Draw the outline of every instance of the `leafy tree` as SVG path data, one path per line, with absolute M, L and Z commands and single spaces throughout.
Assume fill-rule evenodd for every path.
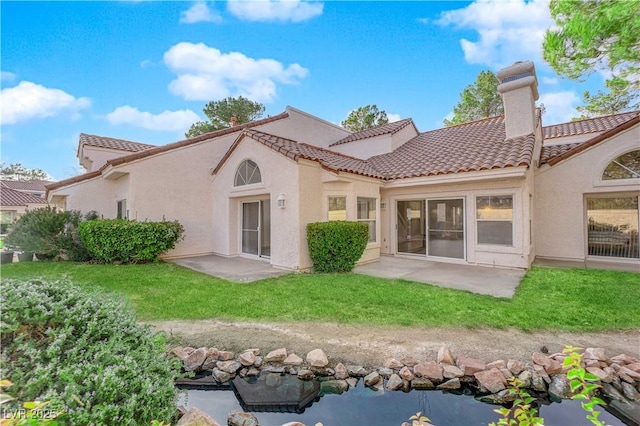
M 576 80 L 597 70 L 607 70 L 612 74 L 606 83 L 609 93 L 599 91 L 595 96 L 585 92 L 584 98 L 585 106 L 579 111 L 586 117 L 615 113 L 634 108 L 639 104 L 633 104 L 640 90 L 640 81 L 637 77 L 640 72 L 640 7 L 638 1 L 588 0 L 550 0 L 551 14 L 558 27 L 549 29 L 546 33 L 543 45 L 543 57 L 560 74 Z
M 378 110 L 377 105 L 367 105 L 351 111 L 345 120 L 341 122 L 341 126 L 350 131 L 357 132 L 388 123 L 389 121 L 386 112 L 383 110 Z
M 495 74 L 491 70 L 481 71 L 474 83 L 465 87 L 460 95 L 460 100 L 454 108 L 454 117 L 450 120 L 444 119 L 444 125 L 447 127 L 502 114 L 504 109 L 502 99 L 497 90 L 498 84 L 498 80 Z
M 20 163 L 12 163 L 7 166 L 3 163 L 0 163 L 0 178 L 6 180 L 15 180 L 19 181 L 34 180 L 51 180 L 51 177 L 47 173 L 40 169 L 27 169 Z
M 190 129 L 186 132 L 185 136 L 191 138 L 206 133 L 226 128 L 231 126 L 232 116 L 237 119 L 236 123 L 241 124 L 256 120 L 261 118 L 265 111 L 265 106 L 261 103 L 252 101 L 239 95 L 237 98 L 232 97 L 228 97 L 219 101 L 212 101 L 206 104 L 203 110 L 209 121 L 197 122 L 191 125 Z

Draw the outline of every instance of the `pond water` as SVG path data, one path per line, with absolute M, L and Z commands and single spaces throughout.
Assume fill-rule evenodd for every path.
M 180 404 L 188 408 L 195 406 L 208 414 L 222 424 L 226 424 L 227 414 L 234 409 L 250 412 L 259 420 L 261 426 L 279 426 L 287 422 L 298 421 L 310 426 L 320 422 L 327 426 L 399 426 L 413 414 L 420 412 L 429 417 L 435 426 L 450 425 L 463 426 L 467 425 L 484 426 L 500 418 L 493 410 L 501 407 L 481 402 L 470 395 L 460 395 L 438 391 L 424 391 L 414 390 L 406 393 L 399 391 L 377 391 L 363 386 L 362 382 L 342 394 L 324 394 L 318 381 L 303 382 L 292 376 L 290 382 L 285 375 L 282 380 L 272 381 L 272 385 L 277 382 L 278 386 L 264 386 L 266 379 L 261 379 L 262 384 L 241 382 L 225 388 L 209 389 L 189 389 Z M 540 406 L 540 414 L 545 420 L 546 426 L 568 426 L 591 425 L 578 401 L 565 400 L 559 403 Z M 600 419 L 608 425 L 617 426 L 625 424 L 602 408 Z

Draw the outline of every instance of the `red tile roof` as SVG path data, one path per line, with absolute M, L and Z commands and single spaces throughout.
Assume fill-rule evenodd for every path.
M 136 152 L 142 151 L 147 149 L 155 147 L 155 145 L 146 144 L 119 139 L 81 133 L 79 140 L 79 146 L 84 145 L 119 150 L 121 151 Z
M 531 164 L 535 141 L 534 134 L 505 140 L 504 116 L 499 116 L 422 133 L 390 153 L 374 156 L 366 161 L 389 179 L 396 179 L 423 176 L 448 174 L 510 167 L 527 166 Z
M 581 142 L 569 144 L 563 144 L 547 146 L 543 146 L 541 153 L 540 164 L 548 164 L 552 166 L 565 159 L 585 150 L 590 147 L 610 138 L 618 133 L 630 128 L 636 125 L 640 124 L 640 110 L 632 113 L 625 113 L 615 116 L 599 117 L 590 120 L 599 123 L 603 123 L 601 119 L 605 118 L 607 123 L 612 123 L 619 122 L 620 124 L 611 128 L 612 124 L 608 124 L 607 130 L 597 134 L 591 138 Z M 618 116 L 622 116 L 622 119 L 617 119 Z
M 46 199 L 36 195 L 25 193 L 3 186 L 0 189 L 0 205 L 4 207 L 7 206 L 25 206 L 28 204 L 47 204 Z
M 608 131 L 640 115 L 640 111 L 630 112 L 593 118 L 547 126 L 543 128 L 544 138 L 546 140 L 561 137 L 580 135 L 592 133 Z
M 45 189 L 45 184 L 53 183 L 52 181 L 36 180 L 19 181 L 11 180 L 2 180 L 0 184 L 4 187 L 20 191 L 20 190 L 27 191 L 39 191 L 44 192 L 46 188 Z
M 359 132 L 353 133 L 342 139 L 329 145 L 330 147 L 333 146 L 355 141 L 373 137 L 388 134 L 394 134 L 410 124 L 416 127 L 411 118 L 405 119 L 364 130 Z M 415 133 L 418 133 L 417 128 Z
M 248 136 L 270 148 L 294 160 L 301 158 L 319 162 L 323 167 L 333 171 L 342 171 L 386 180 L 512 167 L 527 166 L 531 164 L 535 141 L 534 134 L 505 140 L 504 118 L 500 116 L 420 134 L 392 152 L 372 157 L 367 160 L 363 160 L 311 145 L 252 130 L 246 130 L 233 144 L 214 170 L 216 174 L 244 136 Z

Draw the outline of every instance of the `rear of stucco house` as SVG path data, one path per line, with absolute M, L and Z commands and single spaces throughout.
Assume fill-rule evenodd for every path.
M 499 89 L 505 104 L 505 115 L 421 133 L 410 118 L 354 133 L 292 107 L 275 116 L 158 147 L 99 136 L 81 135 L 77 154 L 88 173 L 47 186 L 49 201 L 66 209 L 95 210 L 102 216 L 145 220 L 178 219 L 185 227 L 186 239 L 165 256 L 170 258 L 211 254 L 262 259 L 279 268 L 304 271 L 312 266 L 307 250 L 306 224 L 329 220 L 356 220 L 368 223 L 371 235 L 361 262 L 375 261 L 382 255 L 505 268 L 528 268 L 536 257 L 585 263 L 593 258 L 640 269 L 638 250 L 638 197 L 640 193 L 640 113 L 634 112 L 545 127 L 534 104 L 538 96 L 536 74 L 532 62 L 517 63 L 499 72 Z M 623 167 L 632 171 L 610 175 L 612 167 Z

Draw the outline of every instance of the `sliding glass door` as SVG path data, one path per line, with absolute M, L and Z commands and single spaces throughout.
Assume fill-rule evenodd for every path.
M 261 201 L 242 202 L 242 253 L 265 257 L 270 257 L 270 204 L 269 200 L 259 200 Z
M 397 251 L 400 253 L 419 254 L 426 255 L 426 232 L 425 209 L 425 200 L 410 200 L 408 201 L 397 201 Z

